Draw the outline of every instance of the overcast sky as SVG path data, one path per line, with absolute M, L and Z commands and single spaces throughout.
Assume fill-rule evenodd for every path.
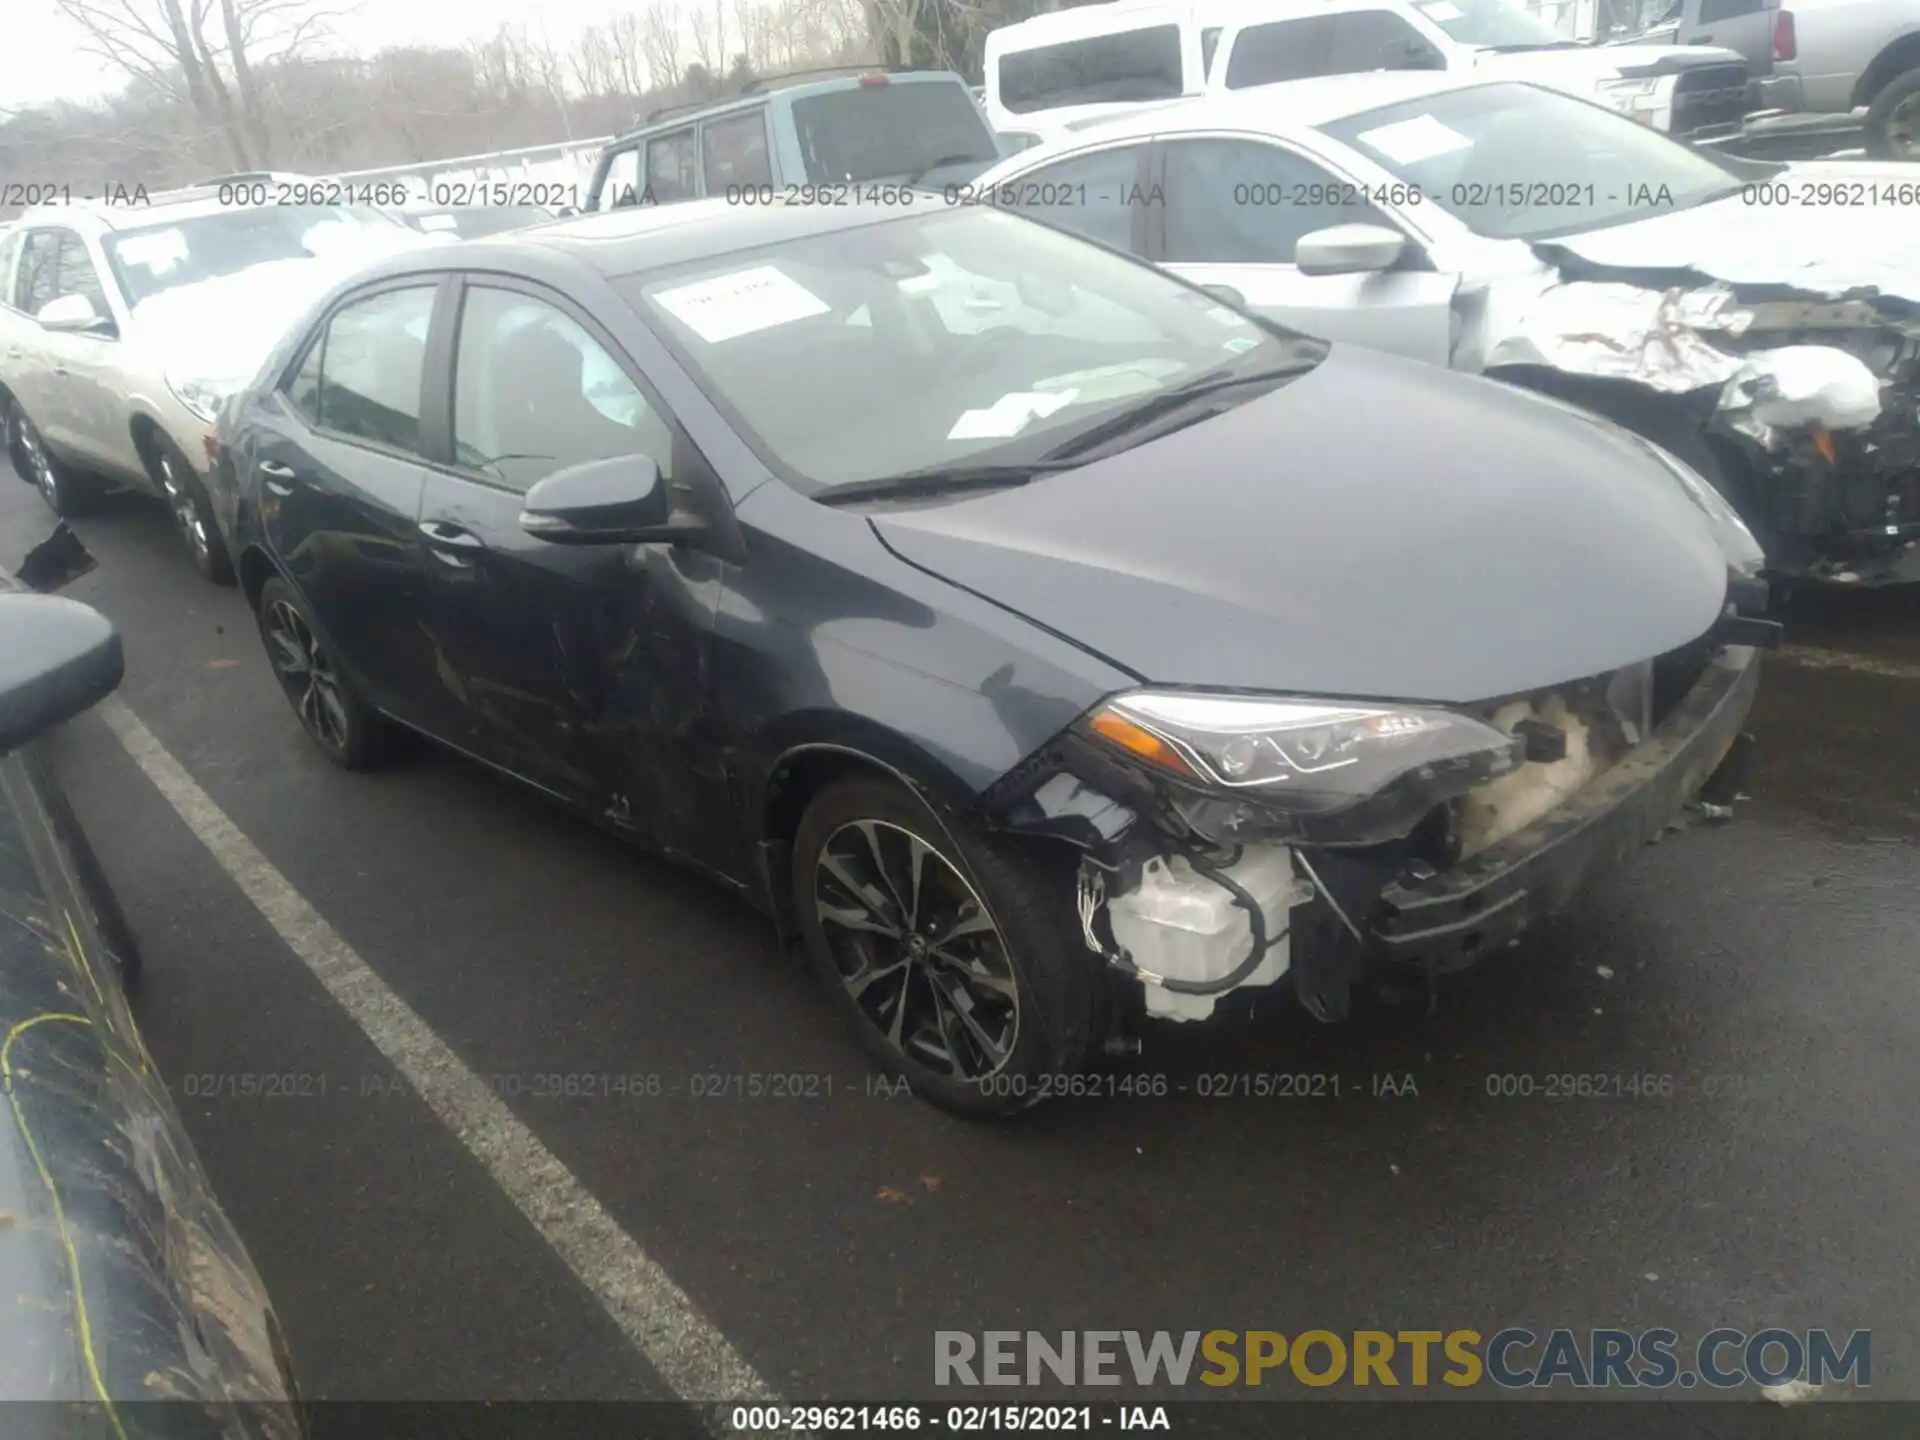
M 332 22 L 330 48 L 338 53 L 369 54 L 385 47 L 407 44 L 457 45 L 494 32 L 503 22 L 517 22 L 536 32 L 543 24 L 554 42 L 564 44 L 584 25 L 597 22 L 623 6 L 616 0 L 363 0 L 358 9 Z M 117 87 L 121 77 L 79 49 L 86 36 L 43 0 L 5 0 L 4 40 L 0 42 L 0 109 L 61 99 L 87 100 Z M 158 14 L 156 0 L 133 0 Z

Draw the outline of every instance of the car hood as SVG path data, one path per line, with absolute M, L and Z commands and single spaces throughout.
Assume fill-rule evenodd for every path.
M 143 348 L 156 357 L 170 377 L 241 383 L 249 380 L 276 343 L 333 285 L 389 253 L 446 243 L 397 224 L 377 245 L 322 257 L 268 262 L 229 275 L 165 290 L 137 305 L 131 315 Z
M 1736 286 L 1784 286 L 1829 297 L 1862 288 L 1920 303 L 1920 216 L 1911 203 L 1898 204 L 1903 184 L 1910 198 L 1915 181 L 1912 165 L 1896 162 L 1824 162 L 1793 164 L 1772 180 L 1759 181 L 1725 200 L 1538 245 L 1543 256 L 1567 269 L 1565 256 L 1614 271 L 1685 271 Z
M 1536 79 L 1544 83 L 1563 84 L 1579 81 L 1591 86 L 1622 77 L 1647 78 L 1711 64 L 1746 63 L 1739 53 L 1717 47 L 1666 45 L 1584 47 L 1575 49 L 1504 52 L 1482 50 L 1476 54 L 1475 70 L 1516 79 Z
M 1603 673 L 1683 645 L 1711 628 L 1724 603 L 1728 566 L 1703 514 L 1650 451 L 1611 426 L 1518 390 L 1375 352 L 1336 346 L 1321 366 L 1255 401 L 1112 457 L 987 496 L 876 511 L 869 519 L 883 543 L 904 560 L 1000 604 L 1155 684 L 1461 703 L 1505 696 Z

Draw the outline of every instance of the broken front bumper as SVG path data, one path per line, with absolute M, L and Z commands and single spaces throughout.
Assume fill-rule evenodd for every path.
M 1416 866 L 1384 887 L 1364 935 L 1370 956 L 1447 968 L 1506 942 L 1535 920 L 1561 909 L 1595 872 L 1616 863 L 1658 835 L 1727 760 L 1737 746 L 1758 685 L 1758 653 L 1749 647 L 1729 647 L 1707 665 L 1697 682 L 1648 739 L 1554 812 L 1469 860 L 1442 872 Z

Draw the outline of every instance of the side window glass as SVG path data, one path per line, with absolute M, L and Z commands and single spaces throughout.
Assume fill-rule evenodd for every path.
M 57 263 L 60 244 L 60 232 L 47 230 L 33 231 L 26 238 L 15 293 L 15 306 L 31 316 L 56 296 Z
M 764 110 L 757 110 L 710 123 L 703 127 L 700 137 L 706 192 L 708 196 L 726 196 L 730 188 L 767 186 L 773 183 Z
M 1340 74 L 1384 70 L 1444 68 L 1444 59 L 1403 17 L 1387 11 L 1354 11 L 1330 17 L 1332 40 L 1325 74 Z
M 288 400 L 309 423 L 317 426 L 320 421 L 320 399 L 321 377 L 326 338 L 323 332 L 310 346 L 299 368 L 283 387 Z
M 642 203 L 640 179 L 640 154 L 636 147 L 616 153 L 612 160 L 597 202 L 597 210 L 608 210 Z
M 694 198 L 697 193 L 694 131 L 690 128 L 648 141 L 645 150 L 645 191 L 654 203 L 661 203 Z
M 0 301 L 11 306 L 14 302 L 14 291 L 11 284 L 14 274 L 14 264 L 22 245 L 22 236 L 17 231 L 0 238 Z
M 1201 33 L 1202 59 L 1202 73 L 1203 77 L 1211 72 L 1213 60 L 1223 27 L 1213 26 L 1204 28 Z
M 426 344 L 436 287 L 424 285 L 384 292 L 343 308 L 329 323 L 322 355 L 318 401 L 318 423 L 327 429 L 367 441 L 420 453 L 420 406 Z
M 68 295 L 84 295 L 91 303 L 97 315 L 106 316 L 110 313 L 98 274 L 84 242 L 77 234 L 66 232 L 61 238 L 59 253 L 56 298 Z
M 1346 223 L 1392 224 L 1371 206 L 1346 194 L 1351 188 L 1304 157 L 1254 141 L 1198 140 L 1170 144 L 1167 150 L 1165 260 L 1192 263 L 1292 264 L 1298 239 L 1321 228 Z
M 1233 42 L 1227 59 L 1226 88 L 1236 89 L 1326 74 L 1330 19 L 1325 16 L 1247 26 L 1239 31 Z
M 456 358 L 454 432 L 457 462 L 497 483 L 522 492 L 553 472 L 591 461 L 641 453 L 655 461 L 664 480 L 672 478 L 673 431 L 602 345 L 572 319 L 550 304 L 515 292 L 475 285 L 465 293 Z
M 1010 182 L 1006 201 L 1020 213 L 1131 253 L 1133 215 L 1148 201 L 1139 184 L 1140 146 L 1130 146 L 1061 161 Z

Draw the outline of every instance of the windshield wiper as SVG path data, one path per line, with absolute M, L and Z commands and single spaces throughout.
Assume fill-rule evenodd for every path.
M 1215 370 L 1148 397 L 1139 404 L 1093 426 L 1045 454 L 1042 459 L 1049 462 L 1079 456 L 1107 442 L 1137 430 L 1196 401 L 1216 393 L 1246 385 L 1274 383 L 1297 377 L 1318 365 L 1318 359 L 1242 372 Z
M 821 504 L 836 505 L 863 500 L 931 496 L 958 492 L 1017 487 L 1045 473 L 1079 468 L 1082 461 L 1050 458 L 1028 462 L 940 466 L 831 487 L 812 496 Z

